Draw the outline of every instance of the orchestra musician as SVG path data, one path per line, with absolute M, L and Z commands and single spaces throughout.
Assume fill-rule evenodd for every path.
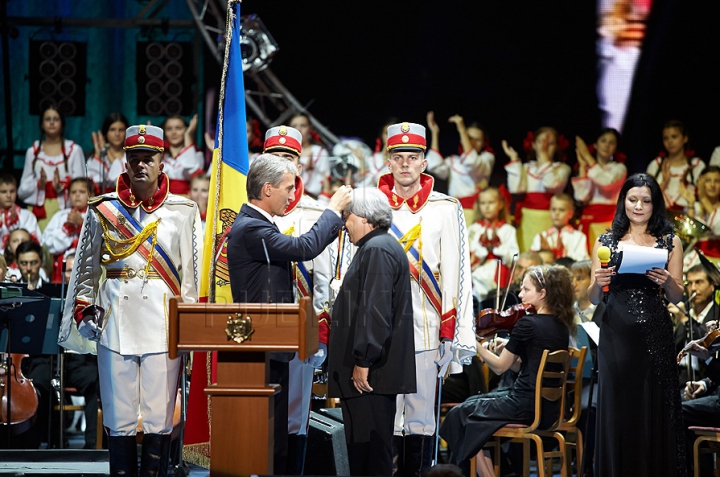
M 520 318 L 514 326 L 508 342 L 502 347 L 491 350 L 487 341 L 478 343 L 478 355 L 498 375 L 510 369 L 519 367 L 518 377 L 509 389 L 499 392 L 473 396 L 449 411 L 439 433 L 448 443 L 451 463 L 467 467 L 470 459 L 478 453 L 496 430 L 510 422 L 531 423 L 534 417 L 536 375 L 543 352 L 567 349 L 570 335 L 575 330 L 574 319 L 572 281 L 570 272 L 565 267 L 554 265 L 539 265 L 528 269 L 523 277 L 520 297 L 525 304 L 532 305 L 536 312 Z M 490 453 L 484 452 L 478 455 L 478 473 L 482 476 L 495 476 Z

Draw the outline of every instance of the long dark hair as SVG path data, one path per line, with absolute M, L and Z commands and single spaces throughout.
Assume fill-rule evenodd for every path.
M 61 126 L 60 137 L 61 149 L 64 161 L 63 162 L 65 170 L 68 173 L 68 157 L 64 143 L 64 138 L 65 118 L 59 107 L 56 104 L 52 103 L 45 108 L 40 116 L 39 122 L 40 130 L 40 138 L 38 142 L 38 147 L 34 151 L 34 155 L 32 163 L 32 170 L 34 173 L 36 163 L 39 155 L 42 149 L 42 143 L 45 138 L 45 133 L 43 129 L 44 115 L 47 111 L 51 110 L 56 111 L 60 119 Z
M 620 192 L 618 199 L 616 213 L 614 217 L 610 231 L 615 239 L 619 241 L 624 237 L 629 228 L 630 222 L 625 209 L 625 201 L 628 191 L 633 188 L 646 186 L 650 189 L 653 209 L 647 228 L 648 233 L 657 238 L 673 232 L 673 225 L 667 218 L 664 198 L 660 187 L 655 179 L 650 175 L 643 173 L 638 173 L 629 177 L 624 184 Z
M 122 113 L 118 112 L 114 112 L 107 115 L 104 120 L 102 125 L 101 132 L 107 141 L 107 135 L 111 125 L 117 122 L 122 122 L 127 130 L 130 124 L 127 119 Z

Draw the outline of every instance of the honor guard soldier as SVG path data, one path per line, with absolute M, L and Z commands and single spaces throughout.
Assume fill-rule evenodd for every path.
M 412 280 L 412 302 L 414 323 L 417 393 L 398 395 L 393 444 L 393 451 L 399 458 L 395 473 L 420 476 L 430 465 L 434 446 L 435 422 L 435 400 L 438 377 L 445 377 L 448 373 L 461 373 L 463 364 L 469 364 L 476 351 L 476 341 L 473 329 L 470 262 L 467 230 L 463 210 L 458 200 L 433 190 L 434 178 L 423 173 L 427 166 L 425 129 L 422 125 L 406 122 L 388 126 L 388 167 L 391 173 L 380 176 L 378 187 L 387 197 L 393 212 L 393 219 L 390 230 L 407 252 Z
M 98 366 L 103 407 L 103 423 L 109 434 L 110 475 L 137 475 L 136 436 L 139 410 L 142 417 L 143 440 L 140 475 L 166 475 L 179 371 L 182 360 L 168 358 L 168 299 L 179 295 L 185 303 L 198 302 L 199 258 L 201 254 L 200 217 L 195 203 L 186 198 L 170 194 L 168 176 L 162 172 L 163 130 L 154 126 L 139 125 L 127 128 L 125 144 L 128 168 L 118 177 L 116 191 L 90 199 L 75 257 L 59 341 L 63 346 L 82 352 L 92 352 L 91 340 L 97 343 Z

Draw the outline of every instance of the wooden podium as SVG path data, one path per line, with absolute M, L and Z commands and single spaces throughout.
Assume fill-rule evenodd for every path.
M 297 352 L 300 359 L 304 359 L 318 351 L 318 326 L 310 299 L 302 298 L 298 304 L 259 304 L 255 303 L 237 304 L 183 304 L 175 297 L 170 299 L 169 312 L 169 357 L 176 358 L 179 351 L 218 351 L 217 382 L 205 389 L 211 400 L 211 444 L 210 476 L 218 477 L 258 474 L 263 475 L 273 474 L 273 449 L 274 396 L 281 386 L 268 383 L 268 361 L 270 352 Z

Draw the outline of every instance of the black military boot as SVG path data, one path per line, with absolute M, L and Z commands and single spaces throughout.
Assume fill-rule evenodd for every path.
M 137 451 L 136 436 L 108 436 L 108 443 L 110 476 L 115 477 L 137 477 L 138 473 L 138 466 Z
M 405 435 L 405 450 L 404 475 L 408 477 L 418 477 L 422 476 L 424 472 L 430 468 L 431 464 L 434 440 L 433 436 L 417 435 Z
M 155 434 L 144 434 L 143 439 L 140 470 L 140 477 L 166 477 L 169 460 L 169 450 L 171 437 L 169 434 L 165 435 Z
M 404 436 L 393 435 L 392 440 L 392 450 L 393 476 L 395 477 L 404 475 Z
M 288 437 L 288 453 L 286 473 L 288 475 L 293 475 L 302 476 L 304 472 L 304 467 L 307 443 L 307 435 L 289 434 Z

